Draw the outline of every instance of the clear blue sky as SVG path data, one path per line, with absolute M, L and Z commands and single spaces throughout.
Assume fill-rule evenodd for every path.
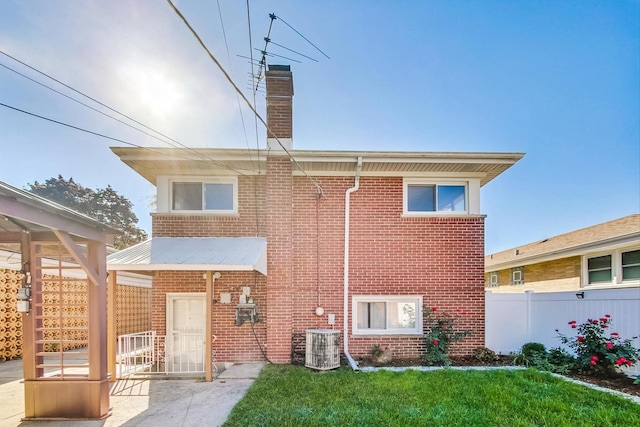
M 300 64 L 281 59 L 269 62 L 291 64 L 294 77 L 294 149 L 526 152 L 525 158 L 482 189 L 482 210 L 486 215 L 486 249 L 488 254 L 640 211 L 640 4 L 638 0 L 442 1 L 254 1 L 250 4 L 253 47 L 262 49 L 270 20 L 268 14 L 274 12 L 332 58 L 328 60 L 279 20 L 274 21 L 271 37 L 274 42 L 318 59 Z M 256 147 L 253 121 L 247 109 L 242 107 L 248 138 L 243 129 L 235 92 L 165 1 L 0 0 L 0 46 L 1 50 L 191 147 Z M 121 144 L 40 120 L 0 106 L 0 180 L 19 187 L 60 174 L 90 188 L 111 186 L 133 202 L 142 227 L 150 230 L 149 207 L 154 188 L 120 161 L 107 147 Z M 160 142 L 89 110 L 0 66 L 0 102 L 47 117 L 143 146 L 160 146 Z M 246 1 L 219 0 L 228 46 L 227 52 L 217 1 L 180 1 L 175 2 L 248 97 L 250 64 L 236 55 L 250 55 Z M 0 54 L 0 63 L 72 96 L 79 96 Z M 272 45 L 270 52 L 301 59 Z M 264 113 L 264 97 L 258 93 L 258 111 Z M 259 129 L 259 144 L 264 147 L 265 130 Z

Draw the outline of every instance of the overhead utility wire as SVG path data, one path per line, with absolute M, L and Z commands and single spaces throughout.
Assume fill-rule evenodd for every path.
M 125 114 L 118 111 L 113 108 L 74 88 L 37 69 L 34 67 L 0 50 L 0 53 L 29 68 L 36 72 L 85 97 L 110 110 L 164 137 L 191 152 L 201 159 L 205 159 L 225 168 L 232 170 L 240 174 L 242 174 L 239 170 L 220 162 L 205 155 L 192 148 L 191 148 L 156 130 L 132 118 Z M 164 140 L 163 142 L 175 148 L 179 148 L 172 143 Z M 147 147 L 139 147 L 143 149 Z M 120 120 L 114 119 L 116 120 L 120 122 Z M 156 139 L 162 140 L 156 137 Z
M 276 14 L 271 14 L 269 15 L 272 19 L 278 19 L 281 21 L 291 29 L 295 32 L 312 46 L 328 59 L 332 59 L 327 55 L 320 49 L 303 35 L 285 21 L 280 17 L 275 15 Z
M 231 72 L 233 72 L 233 70 L 231 58 L 223 19 L 219 0 L 217 0 L 217 6 L 219 14 L 222 31 L 226 50 Z M 248 152 L 250 162 L 254 163 L 253 162 L 249 145 L 248 137 L 244 117 L 241 106 L 239 98 L 236 92 L 236 98 L 241 120 L 243 130 Z
M 259 114 L 246 97 L 234 82 L 224 68 L 217 59 L 206 46 L 200 37 L 180 11 L 176 7 L 171 0 L 167 0 L 174 11 L 183 21 L 203 48 L 218 67 L 228 81 L 242 98 L 259 120 L 266 128 L 269 134 L 271 134 L 291 160 L 298 168 L 316 187 L 319 194 L 323 194 L 322 188 L 314 179 L 309 176 L 299 163 L 284 146 L 280 140 L 271 129 L 263 118 Z
M 38 118 L 64 126 L 84 132 L 107 139 L 122 143 L 126 145 L 138 148 L 144 149 L 164 155 L 168 157 L 168 154 L 156 149 L 141 146 L 130 142 L 106 135 L 92 131 L 72 125 L 53 119 L 43 116 L 5 104 L 0 101 L 0 106 L 1 106 Z M 177 157 L 188 160 L 193 160 L 193 158 L 186 157 L 182 156 L 176 156 L 171 153 L 171 157 Z
M 157 136 L 147 132 L 106 113 L 76 99 L 53 88 L 30 77 L 12 68 L 0 63 L 0 67 L 1 66 L 31 81 L 52 91 L 77 103 L 96 112 L 112 119 L 131 128 L 151 137 L 156 139 L 164 143 L 171 144 L 166 141 L 162 139 Z

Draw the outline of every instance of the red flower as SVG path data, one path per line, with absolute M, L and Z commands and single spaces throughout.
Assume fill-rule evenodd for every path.
M 595 360 L 591 360 L 590 363 L 592 365 L 596 365 L 596 361 Z
M 606 345 L 607 348 L 610 349 L 614 346 L 613 345 L 611 342 L 607 342 Z
M 592 360 L 596 360 L 597 361 L 598 360 L 598 356 L 597 355 L 593 355 L 592 358 Z
M 571 327 L 573 329 L 577 328 L 578 327 L 574 324 L 572 324 Z
M 613 336 L 617 336 L 620 335 L 616 332 L 612 332 L 611 335 Z
M 606 319 L 607 318 L 610 318 L 611 316 L 609 314 L 605 314 Z
M 608 325 L 604 324 L 600 326 L 602 327 L 600 328 L 606 329 L 604 328 L 608 328 Z
M 442 328 L 442 330 L 446 330 L 447 329 L 446 325 L 443 325 Z
M 432 310 L 434 312 L 438 311 L 437 310 L 437 307 L 433 307 Z
M 580 336 L 577 337 L 578 342 L 582 342 L 584 341 L 584 337 Z
M 433 344 L 437 346 L 439 343 L 439 341 L 437 340 L 433 340 Z
M 626 364 L 629 366 L 632 366 L 633 362 L 631 360 L 627 360 Z
M 576 324 L 576 321 L 574 320 L 568 322 L 569 325 L 574 324 Z
M 594 324 L 598 324 L 598 320 L 593 320 L 592 323 Z

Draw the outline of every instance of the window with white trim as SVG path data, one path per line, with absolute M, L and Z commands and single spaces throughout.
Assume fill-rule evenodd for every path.
M 487 287 L 498 287 L 499 285 L 499 272 L 490 272 L 487 284 Z
M 171 210 L 178 212 L 196 212 L 219 213 L 237 213 L 237 178 L 219 178 L 214 180 L 200 181 L 193 181 L 189 180 L 181 181 L 176 180 L 171 182 Z
M 405 179 L 404 184 L 404 214 L 454 213 L 464 213 L 468 212 L 467 202 L 468 203 L 467 187 L 466 183 L 459 183 L 451 182 L 441 183 L 425 182 L 420 180 L 410 179 Z
M 588 285 L 606 285 L 635 283 L 640 283 L 640 250 L 619 249 L 605 253 L 590 255 L 584 257 L 584 283 Z
M 524 267 L 516 267 L 511 269 L 511 277 L 510 284 L 513 285 L 521 285 L 525 283 L 524 280 Z
M 422 296 L 354 296 L 352 302 L 353 334 L 381 335 L 398 334 L 422 334 Z

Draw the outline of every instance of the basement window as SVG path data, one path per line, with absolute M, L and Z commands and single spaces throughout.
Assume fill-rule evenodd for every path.
M 510 284 L 513 285 L 522 285 L 525 283 L 524 278 L 524 267 L 516 267 L 511 269 L 511 279 Z
M 220 179 L 204 181 L 173 181 L 171 185 L 171 207 L 173 211 L 188 212 L 229 213 L 237 213 L 237 178 L 220 178 Z
M 467 206 L 467 187 L 465 183 L 431 183 L 405 179 L 404 186 L 404 214 L 439 213 L 465 213 L 468 211 Z
M 422 334 L 422 296 L 353 296 L 353 333 L 364 335 L 379 335 Z

